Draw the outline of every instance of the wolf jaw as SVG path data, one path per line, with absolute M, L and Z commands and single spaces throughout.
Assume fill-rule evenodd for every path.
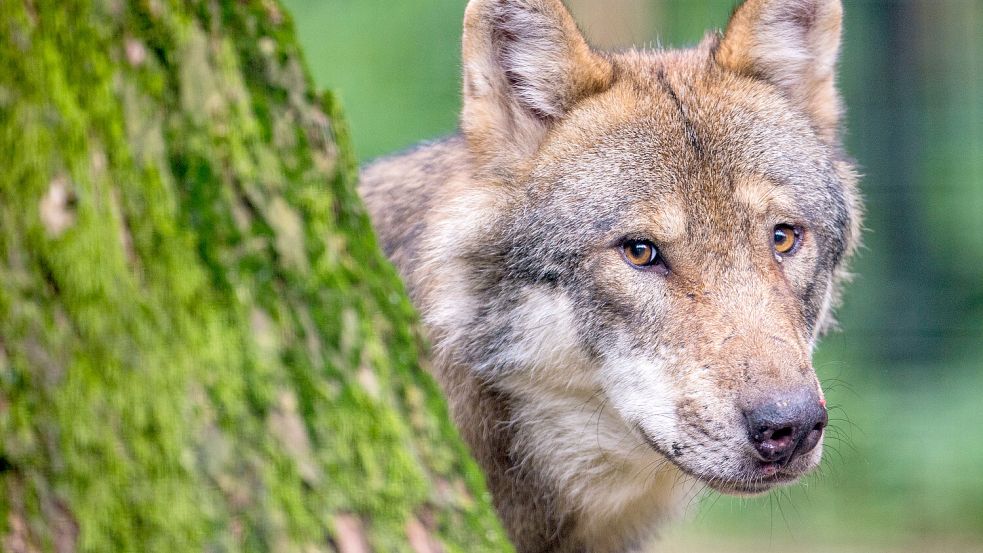
M 519 551 L 628 551 L 642 544 L 706 485 L 724 493 L 755 494 L 795 480 L 818 465 L 825 414 L 822 392 L 810 360 L 812 349 L 830 320 L 847 260 L 857 245 L 861 213 L 854 172 L 840 145 L 840 106 L 834 80 L 842 11 L 839 0 L 747 0 L 735 13 L 724 34 L 712 34 L 693 50 L 599 53 L 588 47 L 560 0 L 470 0 L 464 26 L 464 100 L 460 135 L 375 163 L 363 171 L 361 190 L 385 249 L 402 274 L 432 342 L 433 371 L 445 391 L 458 428 L 486 472 L 495 503 Z M 624 245 L 640 243 L 658 265 L 632 264 Z M 775 235 L 796 241 L 787 249 L 777 249 Z

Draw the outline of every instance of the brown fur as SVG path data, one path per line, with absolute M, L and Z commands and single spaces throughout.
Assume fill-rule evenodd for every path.
M 663 519 L 671 518 L 699 483 L 727 493 L 758 493 L 807 473 L 818 464 L 821 447 L 785 466 L 773 480 L 756 476 L 743 414 L 757 403 L 800 394 L 822 397 L 810 358 L 816 339 L 828 325 L 846 260 L 858 241 L 860 213 L 854 171 L 839 147 L 839 103 L 833 83 L 841 16 L 839 0 L 748 0 L 736 13 L 723 37 L 712 35 L 694 50 L 599 53 L 589 48 L 559 0 L 471 0 L 465 18 L 462 134 L 374 164 L 364 171 L 362 192 L 385 248 L 405 279 L 432 341 L 435 373 L 447 395 L 456 423 L 486 472 L 500 514 L 520 552 L 628 551 L 644 543 Z M 638 271 L 622 259 L 619 245 L 626 239 L 652 239 L 666 260 L 666 272 Z M 794 254 L 777 256 L 770 241 L 773 227 L 789 222 L 804 228 L 802 244 Z

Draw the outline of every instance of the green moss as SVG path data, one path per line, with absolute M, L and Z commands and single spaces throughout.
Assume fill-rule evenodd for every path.
M 450 424 L 438 390 L 418 365 L 420 345 L 411 308 L 392 269 L 381 255 L 354 189 L 356 170 L 347 129 L 334 97 L 314 95 L 286 13 L 273 1 L 81 0 L 0 2 L 0 138 L 0 423 L 0 538 L 7 549 L 26 543 L 48 552 L 67 542 L 80 551 L 323 551 L 329 547 L 336 515 L 353 514 L 363 519 L 369 542 L 380 551 L 409 551 L 404 529 L 410 520 L 422 520 L 449 551 L 508 551 L 477 470 Z

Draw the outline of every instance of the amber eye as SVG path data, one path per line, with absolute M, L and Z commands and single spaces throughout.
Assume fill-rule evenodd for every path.
M 652 242 L 645 240 L 628 240 L 622 244 L 623 255 L 628 263 L 637 268 L 645 268 L 658 266 L 662 264 L 662 260 L 658 249 Z
M 783 224 L 775 227 L 773 240 L 775 251 L 780 254 L 785 255 L 793 252 L 797 247 L 800 241 L 801 231 L 791 225 Z

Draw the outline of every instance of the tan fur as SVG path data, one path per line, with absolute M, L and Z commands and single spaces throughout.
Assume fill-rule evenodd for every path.
M 795 101 L 800 103 L 807 109 L 826 140 L 834 141 L 838 132 L 841 107 L 835 85 L 835 71 L 841 36 L 843 10 L 840 2 L 816 2 L 812 0 L 761 0 L 747 2 L 735 13 L 717 55 L 718 62 L 735 72 L 758 76 L 772 81 L 788 90 Z M 812 25 L 805 31 L 800 23 L 804 20 L 812 20 Z
M 839 103 L 833 87 L 841 8 L 838 0 L 748 0 L 736 13 L 723 38 L 712 35 L 694 50 L 599 53 L 589 48 L 559 0 L 471 0 L 465 18 L 462 134 L 374 164 L 363 172 L 362 192 L 385 248 L 402 273 L 433 344 L 433 369 L 449 400 L 454 419 L 486 473 L 498 509 L 519 551 L 610 552 L 635 550 L 705 486 L 728 493 L 759 493 L 808 473 L 820 461 L 821 447 L 791 461 L 773 481 L 755 476 L 744 412 L 758 404 L 803 392 L 823 397 L 810 358 L 816 340 L 829 325 L 847 259 L 858 241 L 860 212 L 854 169 L 841 153 L 838 135 Z M 668 263 L 665 272 L 641 271 L 626 264 L 619 244 L 640 236 L 655 243 Z M 800 249 L 786 257 L 775 252 L 770 235 L 780 223 L 804 228 Z

